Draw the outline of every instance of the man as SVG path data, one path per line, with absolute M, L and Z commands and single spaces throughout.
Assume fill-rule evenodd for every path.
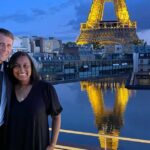
M 5 62 L 8 58 L 10 55 L 12 51 L 12 49 L 14 38 L 13 34 L 9 31 L 3 28 L 0 28 L 0 150 L 3 150 L 4 142 L 4 136 L 5 138 L 4 129 L 4 119 L 7 123 L 8 112 L 9 110 L 9 106 L 11 91 L 11 84 L 8 78 L 7 71 L 7 62 Z M 6 108 L 7 105 L 7 110 Z

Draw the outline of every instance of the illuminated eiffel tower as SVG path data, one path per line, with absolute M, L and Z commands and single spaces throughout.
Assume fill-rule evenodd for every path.
M 123 125 L 123 118 L 126 108 L 129 98 L 130 94 L 131 94 L 129 90 L 125 88 L 125 87 L 124 83 L 120 84 L 119 83 L 115 83 L 115 87 L 113 87 L 115 90 L 115 101 L 114 108 L 111 110 L 105 108 L 103 92 L 103 88 L 104 89 L 106 88 L 101 84 L 100 86 L 100 83 L 96 83 L 88 81 L 82 81 L 81 84 L 81 90 L 86 90 L 89 98 L 89 101 L 93 110 L 93 111 L 95 118 L 95 123 L 99 131 L 99 138 L 100 146 L 102 150 L 116 150 L 118 149 L 119 139 L 114 137 L 118 137 L 120 134 L 120 130 Z M 106 138 L 103 136 L 101 135 L 116 136 L 111 138 Z
M 80 34 L 78 38 L 77 39 L 76 43 L 79 45 L 87 44 L 91 43 L 102 44 L 102 45 L 109 44 L 113 45 L 116 44 L 129 44 L 131 43 L 139 40 L 137 35 L 136 32 L 136 22 L 132 22 L 130 19 L 125 0 L 93 0 L 93 1 L 89 15 L 86 23 L 81 23 L 80 30 Z M 117 21 L 103 21 L 103 17 L 104 7 L 105 2 L 113 2 L 115 7 L 114 6 L 115 10 Z

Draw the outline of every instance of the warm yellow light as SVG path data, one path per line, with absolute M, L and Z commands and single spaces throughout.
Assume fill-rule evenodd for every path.
M 131 28 L 136 29 L 136 22 L 132 22 L 130 19 L 128 11 L 125 0 L 93 0 L 93 1 L 86 23 L 82 23 L 80 29 L 80 34 L 76 41 L 76 42 L 78 45 L 82 45 L 91 43 L 95 43 L 99 42 L 99 44 L 115 44 L 115 40 L 116 41 L 120 43 L 124 43 L 126 42 L 120 39 L 119 38 L 115 39 L 115 36 L 112 36 L 111 40 L 108 39 L 108 36 L 106 41 L 104 41 L 103 37 L 105 37 L 105 36 L 100 34 L 103 34 L 104 33 L 99 33 L 101 30 L 106 31 L 104 30 L 109 30 L 114 31 L 112 30 L 113 28 L 115 33 L 117 31 L 116 29 L 122 29 Z M 116 24 L 115 27 L 113 23 L 103 22 L 103 17 L 105 2 L 113 2 L 114 4 L 115 11 L 117 20 L 116 19 Z M 133 41 L 138 37 L 134 36 L 132 37 L 134 38 L 133 40 L 131 36 L 131 39 L 129 40 Z M 102 41 L 100 40 L 101 38 L 102 40 Z M 119 31 L 121 30 L 117 30 Z M 100 36 L 98 35 L 102 35 Z
M 87 91 L 87 94 L 89 98 L 89 101 L 91 105 L 95 118 L 95 122 L 97 127 L 99 130 L 99 135 L 103 135 L 102 134 L 106 135 L 119 136 L 120 130 L 119 132 L 119 127 L 117 128 L 112 128 L 112 130 L 108 131 L 107 132 L 107 128 L 110 126 L 114 127 L 115 126 L 115 122 L 107 122 L 107 118 L 109 121 L 109 117 L 116 118 L 119 122 L 121 126 L 121 124 L 123 120 L 123 115 L 125 111 L 126 106 L 130 95 L 130 91 L 129 90 L 125 88 L 125 84 L 116 83 L 115 86 L 115 104 L 113 109 L 111 110 L 105 109 L 103 93 L 103 91 L 100 85 L 101 84 L 86 81 L 82 81 L 84 82 L 81 82 L 81 89 Z M 100 136 L 99 139 L 101 147 L 102 148 L 107 148 L 113 150 L 117 150 L 118 146 L 119 139 L 117 138 L 107 138 L 107 140 L 104 136 Z M 106 83 L 104 83 L 104 87 L 107 87 Z

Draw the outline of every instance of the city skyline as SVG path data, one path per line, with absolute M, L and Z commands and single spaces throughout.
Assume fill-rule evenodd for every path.
M 1 1 L 0 18 L 0 27 L 6 28 L 10 30 L 17 36 L 34 36 L 51 37 L 55 37 L 65 42 L 68 41 L 75 41 L 80 31 L 80 23 L 86 22 L 90 9 L 93 0 L 73 0 L 75 1 L 67 0 L 60 0 L 56 1 L 48 0 L 39 1 L 33 0 L 32 1 L 26 0 L 18 1 L 20 0 L 10 0 L 12 1 L 6 0 L 8 1 Z M 150 36 L 149 38 L 150 30 L 150 22 L 149 17 L 150 13 L 149 11 L 150 1 L 146 0 L 126 0 L 126 2 L 130 16 L 131 20 L 137 21 L 137 31 L 140 38 L 146 40 L 150 45 Z M 104 13 L 104 20 L 115 20 L 115 16 L 114 7 L 113 3 L 106 3 Z

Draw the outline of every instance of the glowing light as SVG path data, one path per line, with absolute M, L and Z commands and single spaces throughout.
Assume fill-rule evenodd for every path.
M 123 124 L 123 115 L 125 111 L 126 106 L 130 95 L 130 91 L 127 89 L 125 87 L 124 83 L 122 84 L 116 83 L 115 86 L 115 104 L 113 110 L 111 110 L 105 109 L 103 93 L 103 90 L 99 83 L 95 83 L 86 81 L 84 81 L 80 83 L 81 85 L 81 89 L 87 91 L 87 94 L 89 98 L 89 101 L 91 104 L 92 109 L 95 116 L 95 123 L 99 131 L 99 135 L 99 139 L 101 147 L 102 148 L 106 149 L 107 148 L 113 150 L 117 150 L 118 146 L 119 139 L 117 138 L 107 138 L 104 136 L 100 136 L 101 135 L 106 135 L 118 137 L 120 133 L 120 129 Z M 106 89 L 107 87 L 107 83 L 104 83 L 104 87 L 102 88 Z

